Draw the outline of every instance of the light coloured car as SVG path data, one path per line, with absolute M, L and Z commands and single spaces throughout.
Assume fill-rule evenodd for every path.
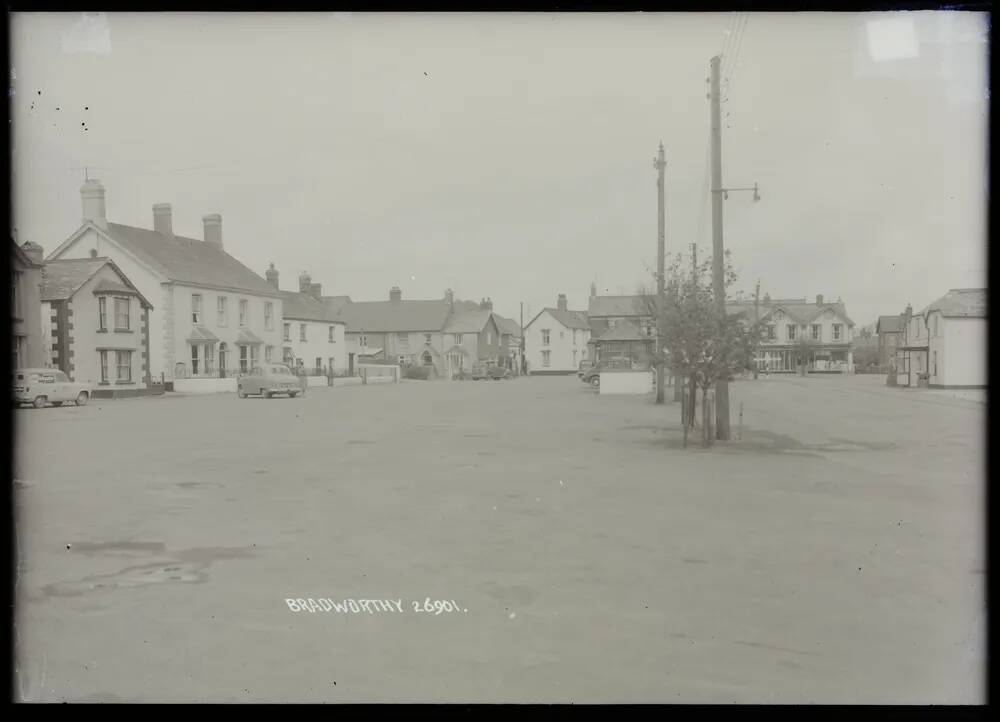
M 14 372 L 13 387 L 15 405 L 30 404 L 39 409 L 48 405 L 59 406 L 71 402 L 79 406 L 86 405 L 92 394 L 92 389 L 89 384 L 71 381 L 64 372 L 58 369 L 40 368 L 18 369 Z
M 240 398 L 245 398 L 249 395 L 258 395 L 268 398 L 275 394 L 286 394 L 292 398 L 305 393 L 303 382 L 305 377 L 299 377 L 293 374 L 287 366 L 282 364 L 266 364 L 259 367 L 252 368 L 248 373 L 240 376 L 237 380 L 237 393 Z

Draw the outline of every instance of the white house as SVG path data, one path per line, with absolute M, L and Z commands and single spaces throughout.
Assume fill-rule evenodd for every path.
M 935 301 L 920 313 L 914 314 L 909 306 L 903 315 L 904 326 L 896 358 L 897 386 L 928 386 L 934 388 L 985 388 L 987 384 L 987 352 L 986 289 L 951 289 L 946 295 Z
M 304 273 L 299 276 L 299 292 L 281 291 L 283 303 L 282 330 L 282 362 L 293 368 L 300 367 L 317 376 L 347 369 L 347 346 L 345 338 L 346 324 L 336 316 L 322 299 L 320 284 L 313 284 L 309 275 Z M 272 262 L 265 274 L 268 284 L 279 289 L 279 275 Z
M 253 366 L 258 360 L 280 359 L 282 304 L 281 294 L 223 249 L 221 215 L 204 215 L 204 241 L 175 235 L 172 226 L 172 213 L 170 204 L 153 205 L 153 230 L 110 223 L 106 215 L 104 186 L 92 178 L 82 186 L 83 224 L 49 256 L 48 260 L 104 257 L 111 258 L 136 288 L 153 306 L 149 313 L 150 372 L 153 380 L 163 379 L 171 390 L 176 379 L 224 379 Z
M 528 370 L 531 375 L 552 374 L 574 374 L 579 368 L 580 362 L 588 359 L 588 342 L 590 338 L 590 326 L 585 312 L 568 310 L 566 294 L 559 294 L 556 308 L 546 307 L 534 317 L 524 328 L 525 355 L 528 363 Z

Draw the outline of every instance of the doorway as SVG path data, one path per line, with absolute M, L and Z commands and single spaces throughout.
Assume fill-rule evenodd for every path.
M 227 346 L 226 342 L 221 342 L 219 348 L 219 378 L 226 378 L 227 364 Z

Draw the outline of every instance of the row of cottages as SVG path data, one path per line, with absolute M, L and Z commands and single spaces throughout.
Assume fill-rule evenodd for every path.
M 890 383 L 910 387 L 927 386 L 933 388 L 985 388 L 987 384 L 986 350 L 987 346 L 986 289 L 953 289 L 915 315 L 909 305 L 900 317 L 900 331 Z
M 345 323 L 349 367 L 362 357 L 396 362 L 401 365 L 428 367 L 437 378 L 450 378 L 477 362 L 512 367 L 518 358 L 510 349 L 514 340 L 509 321 L 493 313 L 491 300 L 484 299 L 478 306 L 472 302 L 455 300 L 452 290 L 446 291 L 443 299 L 425 300 L 403 300 L 401 288 L 392 287 L 387 301 L 328 301 L 329 305 L 339 304 L 338 319 Z
M 203 216 L 204 238 L 200 240 L 174 234 L 170 204 L 153 205 L 153 229 L 141 228 L 108 222 L 104 188 L 98 180 L 90 179 L 81 188 L 83 224 L 49 256 L 48 263 L 85 259 L 114 261 L 102 275 L 121 273 L 121 285 L 135 289 L 138 298 L 146 299 L 148 366 L 142 371 L 147 383 L 163 383 L 171 390 L 176 379 L 222 379 L 250 369 L 259 361 L 277 361 L 281 356 L 282 293 L 226 252 L 223 244 L 221 215 L 213 214 Z M 79 291 L 68 302 L 67 314 L 73 310 L 74 299 L 82 298 Z M 117 332 L 111 330 L 117 344 L 123 340 Z M 68 363 L 59 348 L 59 364 Z
M 535 375 L 575 373 L 588 357 L 588 345 L 590 338 L 590 328 L 586 312 L 569 310 L 566 294 L 558 294 L 556 308 L 546 307 L 525 325 L 525 350 L 530 374 Z
M 13 364 L 12 369 L 44 367 L 46 358 L 42 337 L 42 330 L 40 296 L 43 283 L 43 248 L 29 242 L 20 247 L 11 238 L 11 321 Z
M 332 375 L 347 368 L 347 350 L 346 325 L 326 303 L 322 294 L 321 284 L 313 284 L 308 273 L 299 275 L 299 291 L 280 291 L 279 274 L 272 262 L 265 273 L 267 284 L 280 292 L 282 299 L 282 345 L 281 362 L 289 366 L 315 375 Z

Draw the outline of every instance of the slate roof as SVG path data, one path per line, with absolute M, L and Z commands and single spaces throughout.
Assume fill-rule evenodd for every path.
M 933 311 L 940 311 L 944 317 L 986 318 L 986 289 L 951 289 L 946 295 L 929 305 L 927 309 L 922 313 L 926 315 Z
M 200 341 L 218 342 L 219 338 L 206 328 L 203 326 L 199 325 L 194 327 L 186 340 L 189 341 L 202 342 Z
M 352 302 L 343 306 L 335 318 L 346 323 L 348 332 L 371 332 L 378 333 L 416 331 L 438 331 L 443 328 L 450 312 L 449 305 L 442 299 L 437 300 L 408 300 L 392 301 Z
M 331 314 L 331 315 L 336 316 L 342 309 L 346 305 L 352 302 L 350 297 L 345 295 L 339 296 L 322 296 L 321 299 L 323 303 Z
M 343 323 L 329 307 L 326 303 L 322 302 L 307 294 L 290 291 L 280 291 L 282 301 L 283 317 L 288 319 L 336 323 Z
M 800 324 L 809 324 L 827 310 L 832 310 L 844 319 L 850 326 L 854 326 L 854 322 L 847 316 L 844 302 L 825 303 L 820 305 L 801 299 L 793 299 L 791 300 L 772 300 L 770 304 L 766 306 L 760 302 L 758 309 L 761 321 L 766 321 L 776 311 L 781 310 L 794 321 Z M 754 302 L 727 304 L 727 313 L 734 315 L 742 312 L 751 320 L 754 316 Z
M 545 307 L 529 321 L 526 327 L 530 327 L 543 313 L 547 312 L 559 323 L 565 327 L 571 329 L 583 329 L 590 330 L 591 327 L 585 312 L 568 310 L 564 311 L 557 308 Z
M 112 223 L 108 223 L 107 234 L 116 242 L 173 281 L 192 285 L 250 292 L 260 295 L 278 296 L 279 292 L 260 277 L 229 254 L 210 243 L 181 236 L 168 236 L 152 230 Z
M 69 299 L 101 269 L 106 265 L 110 265 L 120 278 L 124 280 L 124 274 L 110 258 L 100 257 L 96 258 L 54 260 L 45 262 L 42 271 L 42 287 L 40 300 L 44 302 Z M 124 284 L 115 284 L 103 279 L 97 285 L 97 289 L 106 284 L 112 286 L 114 290 L 122 289 L 126 292 L 138 296 L 143 305 L 151 309 L 152 305 L 135 289 Z
M 13 240 L 13 237 L 11 240 L 13 255 L 24 265 L 30 267 L 41 268 L 45 264 L 36 261 L 28 255 L 26 251 Z
M 644 334 L 630 322 L 621 322 L 610 328 L 596 340 L 601 341 L 633 341 L 637 340 L 652 341 L 652 338 Z
M 494 314 L 494 317 L 498 324 L 501 333 L 510 335 L 518 339 L 521 335 L 521 329 L 520 324 L 516 321 Z
M 590 296 L 587 315 L 591 317 L 647 316 L 651 315 L 644 298 L 636 295 L 630 296 Z
M 93 290 L 93 294 L 106 293 L 116 293 L 134 295 L 140 295 L 137 290 L 122 283 L 118 283 L 105 279 L 101 279 L 95 286 Z
M 898 333 L 902 331 L 903 325 L 903 318 L 899 315 L 883 315 L 878 318 L 876 329 L 876 334 L 891 333 Z
M 452 315 L 449 319 L 443 330 L 445 333 L 480 333 L 487 324 L 492 312 L 488 310 L 476 310 L 474 311 L 461 311 Z
M 264 344 L 265 342 L 248 329 L 242 327 L 238 333 L 236 343 L 239 344 Z

